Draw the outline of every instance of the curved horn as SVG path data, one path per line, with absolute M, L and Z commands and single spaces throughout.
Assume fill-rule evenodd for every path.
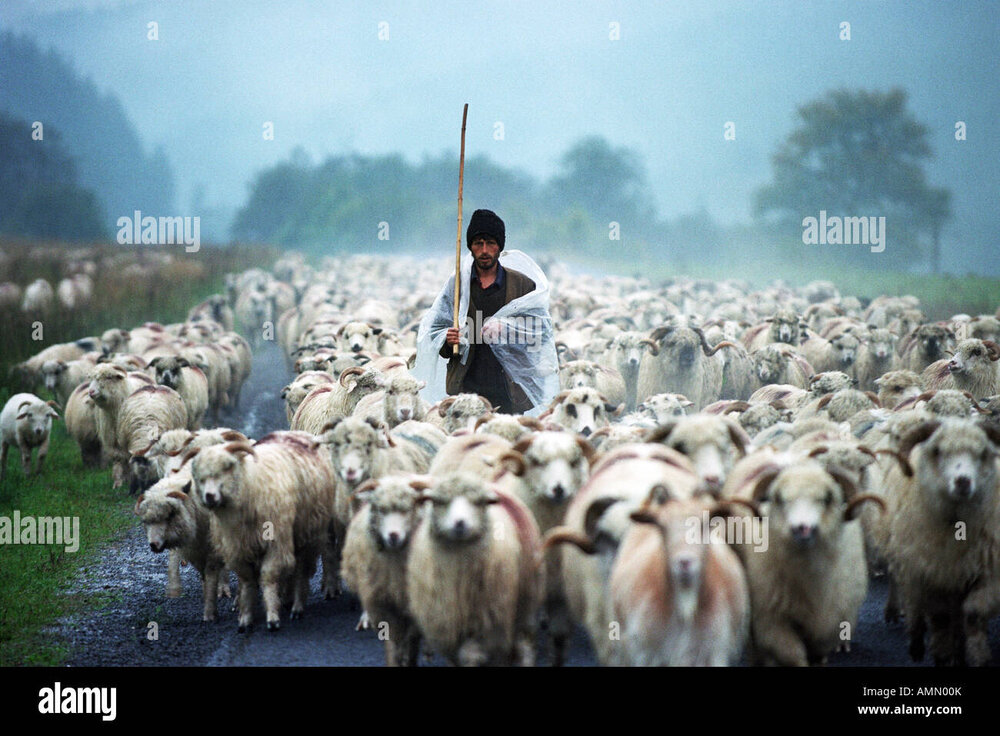
M 656 356 L 659 354 L 659 346 L 657 342 L 649 338 L 644 338 L 639 341 L 639 344 L 648 346 L 651 355 Z
M 723 410 L 722 414 L 727 415 L 734 412 L 744 412 L 753 406 L 749 402 L 737 400 L 733 402 Z
M 840 485 L 845 499 L 848 503 L 857 496 L 857 487 L 854 481 L 839 468 L 833 467 L 829 467 L 826 472 Z
M 705 351 L 706 356 L 714 355 L 716 352 L 723 348 L 739 348 L 740 346 L 730 341 L 721 341 L 716 346 Z M 707 343 L 702 334 L 703 342 L 703 351 Z
M 990 360 L 994 362 L 1000 360 L 1000 344 L 989 340 L 984 340 L 983 343 L 986 348 L 987 354 Z
M 584 458 L 588 461 L 588 466 L 592 467 L 596 460 L 597 454 L 592 444 L 582 437 L 574 434 L 574 439 L 580 448 Z
M 874 494 L 862 494 L 854 497 L 850 500 L 844 512 L 844 520 L 849 521 L 855 518 L 856 509 L 864 502 L 873 502 L 877 504 L 883 514 L 887 512 L 887 506 L 884 499 Z
M 257 457 L 253 447 L 248 442 L 231 442 L 224 445 L 224 450 L 233 454 L 246 453 L 256 458 Z
M 901 471 L 905 477 L 913 477 L 913 470 L 907 458 L 895 450 L 889 449 L 880 449 L 875 451 L 875 455 L 884 455 L 891 456 L 897 460 L 900 466 Z
M 937 430 L 940 425 L 940 421 L 925 422 L 911 430 L 906 436 L 901 439 L 899 449 L 899 453 L 908 460 L 911 452 L 914 446 L 925 441 Z
M 446 412 L 455 401 L 457 399 L 454 397 L 450 397 L 441 401 L 437 406 L 437 411 L 440 416 L 444 416 Z
M 506 472 L 510 472 L 514 475 L 518 476 L 522 476 L 526 469 L 526 465 L 524 457 L 521 452 L 512 449 L 504 452 L 496 458 L 496 462 L 500 467 L 500 471 L 497 475 L 497 477 Z M 513 463 L 513 467 L 507 464 L 509 462 Z
M 559 544 L 568 543 L 574 545 L 584 553 L 589 555 L 593 554 L 597 551 L 592 541 L 585 536 L 565 526 L 560 526 L 552 529 L 546 534 L 541 548 L 543 552 L 548 549 Z
M 339 380 L 340 385 L 346 388 L 345 379 L 347 376 L 354 375 L 360 375 L 364 373 L 365 369 L 361 367 L 357 366 L 353 366 L 344 370 L 340 375 L 338 380 Z
M 755 484 L 751 496 L 751 500 L 757 503 L 762 503 L 770 486 L 781 471 L 780 469 L 771 469 L 761 475 Z
M 872 402 L 876 407 L 881 408 L 881 403 L 877 396 L 874 392 L 870 391 L 865 391 L 864 393 Z

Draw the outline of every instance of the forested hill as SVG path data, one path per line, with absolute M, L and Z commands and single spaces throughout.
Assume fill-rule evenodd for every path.
M 43 51 L 31 38 L 0 32 L 0 109 L 12 117 L 32 123 L 38 121 L 59 131 L 62 148 L 74 159 L 80 186 L 98 193 L 107 230 L 112 232 L 117 218 L 139 209 L 154 215 L 174 215 L 174 178 L 169 163 L 160 151 L 147 151 L 117 97 L 110 93 L 104 94 L 88 79 L 81 77 L 70 63 L 52 51 Z

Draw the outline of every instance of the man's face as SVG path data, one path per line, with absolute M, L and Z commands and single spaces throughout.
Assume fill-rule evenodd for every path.
M 476 236 L 469 245 L 476 262 L 477 268 L 481 271 L 489 271 L 496 265 L 498 257 L 500 251 L 498 242 L 494 238 L 485 236 Z

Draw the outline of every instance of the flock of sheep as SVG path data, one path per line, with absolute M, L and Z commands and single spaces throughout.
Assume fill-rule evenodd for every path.
M 28 391 L 43 384 L 53 393 L 86 464 L 112 463 L 114 481 L 140 493 L 136 506 L 153 552 L 169 551 L 167 595 L 181 595 L 179 563 L 186 559 L 203 577 L 203 620 L 215 621 L 230 570 L 238 575 L 238 629 L 252 628 L 260 596 L 268 630 L 279 629 L 283 608 L 300 618 L 320 559 L 326 598 L 353 591 L 365 609 L 357 627 L 378 629 L 389 665 L 417 665 L 422 646 L 459 665 L 534 664 L 540 626 L 555 664 L 562 664 L 573 624 L 585 628 L 600 663 L 608 665 L 731 665 L 745 653 L 752 664 L 816 665 L 851 645 L 871 574 L 890 579 L 887 623 L 905 618 L 913 660 L 946 665 L 983 665 L 991 659 L 986 624 L 1000 609 L 1000 522 L 997 466 L 1000 441 L 1000 314 L 929 321 L 915 298 L 881 296 L 865 303 L 822 281 L 800 288 L 675 279 L 657 287 L 642 279 L 574 275 L 548 262 L 562 391 L 538 417 L 499 415 L 482 396 L 462 394 L 428 406 L 412 373 L 417 325 L 448 277 L 441 264 L 367 257 L 327 258 L 317 270 L 290 254 L 272 267 L 231 276 L 226 291 L 194 307 L 184 323 L 143 325 L 48 348 L 17 368 Z M 276 339 L 297 377 L 282 390 L 290 429 L 254 439 L 218 424 L 219 410 L 235 405 L 250 370 L 251 345 Z M 54 403 L 20 393 L 2 410 L 4 456 L 9 444 L 43 455 Z

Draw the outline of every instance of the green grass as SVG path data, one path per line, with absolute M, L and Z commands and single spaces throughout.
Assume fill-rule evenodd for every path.
M 48 630 L 57 620 L 77 611 L 105 603 L 101 596 L 68 595 L 61 592 L 76 576 L 80 568 L 97 559 L 106 542 L 123 535 L 135 522 L 130 513 L 133 502 L 121 489 L 112 490 L 110 470 L 84 470 L 76 443 L 68 437 L 60 419 L 54 422 L 49 452 L 40 474 L 24 479 L 17 448 L 12 448 L 7 459 L 6 476 L 0 486 L 0 516 L 11 517 L 16 509 L 23 516 L 66 516 L 79 518 L 79 550 L 67 553 L 64 546 L 46 545 L 0 545 L 0 666 L 27 665 L 57 666 L 70 653 L 60 638 Z
M 117 593 L 63 593 L 86 565 L 99 559 L 103 548 L 138 523 L 131 511 L 135 501 L 121 488 L 112 490 L 110 472 L 84 469 L 76 443 L 66 434 L 62 419 L 54 421 L 49 453 L 40 476 L 24 478 L 17 448 L 12 448 L 7 459 L 6 477 L 0 485 L 0 516 L 11 517 L 16 509 L 24 516 L 67 516 L 80 518 L 80 548 L 74 553 L 67 553 L 62 546 L 0 545 L 0 666 L 61 664 L 71 654 L 56 627 L 58 621 L 72 613 L 106 606 Z M 148 321 L 171 322 L 184 320 L 189 309 L 212 293 L 223 292 L 224 274 L 273 263 L 275 250 L 258 246 L 203 247 L 197 254 L 181 255 L 169 246 L 144 246 L 132 250 L 131 260 L 150 259 L 155 251 L 172 254 L 175 260 L 144 282 L 121 277 L 119 272 L 128 249 L 107 243 L 88 246 L 95 254 L 119 265 L 104 267 L 96 275 L 93 301 L 87 308 L 71 312 L 58 309 L 41 318 L 43 340 L 32 340 L 36 319 L 12 309 L 0 315 L 5 327 L 0 332 L 0 408 L 19 388 L 8 369 L 50 345 L 99 334 L 112 327 L 130 328 Z M 66 245 L 0 239 L 0 249 L 7 255 L 1 280 L 11 280 L 24 286 L 36 278 L 46 278 L 54 285 L 64 272 Z M 44 399 L 54 398 L 43 389 L 35 392 Z

